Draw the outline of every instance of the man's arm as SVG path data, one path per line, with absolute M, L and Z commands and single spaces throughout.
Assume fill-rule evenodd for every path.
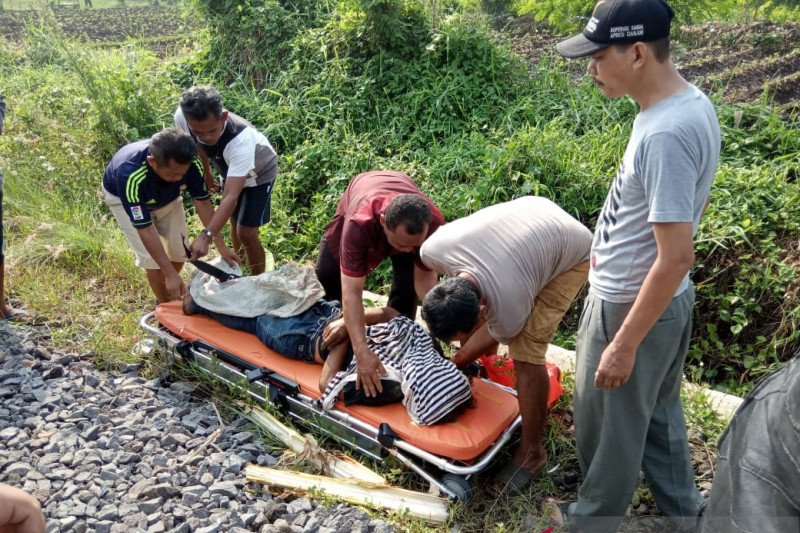
M 364 285 L 366 277 L 352 277 L 342 274 L 342 301 L 345 326 L 349 334 L 356 361 L 357 378 L 356 385 L 357 389 L 363 387 L 368 397 L 377 396 L 377 392 L 382 392 L 381 375 L 385 374 L 385 370 L 379 359 L 368 347 L 366 336 L 366 318 L 362 298 Z
M 481 327 L 477 329 L 461 347 L 452 360 L 458 368 L 463 368 L 475 361 L 482 355 L 486 355 L 491 351 L 495 350 L 498 343 L 489 333 L 488 323 L 484 323 Z
M 230 265 L 236 264 L 240 264 L 240 259 L 237 254 L 226 245 L 222 236 L 221 232 L 215 232 L 214 243 L 223 259 Z M 209 199 L 203 200 L 194 200 L 194 204 L 199 218 L 206 228 L 211 224 L 214 213 L 214 209 Z
M 209 191 L 216 193 L 220 191 L 220 186 L 214 178 L 211 166 L 210 161 L 206 153 L 202 149 L 198 149 L 197 151 L 202 163 L 203 169 L 203 177 L 207 187 Z
M 416 294 L 419 299 L 424 299 L 425 295 L 435 286 L 438 280 L 437 272 L 421 268 L 418 264 L 415 264 L 414 269 L 414 281 Z
M 210 222 L 205 228 L 216 236 L 223 227 L 234 211 L 241 193 L 244 188 L 246 177 L 228 177 L 225 181 L 222 198 L 219 207 L 214 213 Z M 211 240 L 204 232 L 194 239 L 190 247 L 192 251 L 192 260 L 207 255 Z
M 595 377 L 595 388 L 613 389 L 627 383 L 633 368 L 637 349 L 644 338 L 669 305 L 681 281 L 694 263 L 692 224 L 688 223 L 653 223 L 653 228 L 658 250 L 656 259 L 645 279 L 634 303 L 622 325 L 611 342 L 603 352 Z
M 326 326 L 323 332 L 323 348 L 331 347 L 349 339 L 347 328 L 343 318 L 339 318 Z M 365 325 L 368 326 L 387 322 L 401 314 L 398 311 L 390 307 L 370 307 L 364 309 L 365 317 Z
M 171 298 L 176 299 L 182 299 L 185 295 L 185 287 L 182 279 L 173 266 L 164 249 L 154 225 L 152 224 L 144 228 L 136 230 L 145 248 L 149 254 L 157 264 L 164 275 L 165 281 L 166 289 Z

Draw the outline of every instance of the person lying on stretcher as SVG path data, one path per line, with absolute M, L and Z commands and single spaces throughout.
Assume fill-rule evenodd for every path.
M 473 403 L 469 380 L 452 362 L 441 355 L 430 336 L 419 325 L 388 307 L 366 309 L 367 339 L 371 349 L 380 359 L 385 369 L 385 375 L 381 378 L 383 390 L 377 397 L 367 397 L 356 383 L 356 369 L 348 334 L 342 316 L 340 302 L 321 299 L 304 311 L 290 317 L 279 317 L 263 314 L 253 317 L 243 317 L 212 311 L 196 303 L 190 288 L 183 302 L 183 311 L 185 315 L 204 314 L 228 327 L 254 334 L 269 348 L 286 357 L 310 363 L 323 364 L 319 385 L 323 407 L 330 410 L 339 399 L 346 404 L 381 405 L 402 401 L 413 421 L 421 426 L 455 420 L 461 412 Z

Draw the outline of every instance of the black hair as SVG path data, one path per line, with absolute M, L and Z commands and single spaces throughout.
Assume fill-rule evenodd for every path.
M 652 51 L 653 55 L 657 62 L 662 63 L 670 57 L 670 37 L 665 37 L 665 38 L 653 41 L 642 41 Z M 618 53 L 621 53 L 630 48 L 634 43 L 623 43 L 614 45 L 616 48 Z
M 455 277 L 442 281 L 427 293 L 423 301 L 421 314 L 428 326 L 430 332 L 433 337 L 449 342 L 459 333 L 471 332 L 477 322 L 480 309 L 480 294 L 475 284 L 465 278 Z
M 403 224 L 408 234 L 415 235 L 422 233 L 430 222 L 432 214 L 430 206 L 420 195 L 414 194 L 401 194 L 393 198 L 388 204 L 384 213 L 384 221 L 386 226 L 390 231 L 394 231 L 398 225 Z
M 199 121 L 204 120 L 212 113 L 218 120 L 221 116 L 223 111 L 223 102 L 222 97 L 218 90 L 212 86 L 193 86 L 182 94 L 180 101 L 180 107 L 184 117 Z
M 179 164 L 188 164 L 192 162 L 196 156 L 196 150 L 195 143 L 188 134 L 174 127 L 170 127 L 160 131 L 153 136 L 150 140 L 148 153 L 154 158 L 158 165 L 167 165 L 170 161 L 174 161 Z

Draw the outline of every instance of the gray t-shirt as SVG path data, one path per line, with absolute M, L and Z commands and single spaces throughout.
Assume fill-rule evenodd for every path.
M 487 318 L 490 335 L 500 342 L 507 343 L 519 333 L 531 314 L 536 296 L 550 280 L 588 259 L 592 235 L 588 229 L 553 202 L 545 198 L 528 196 L 485 208 L 467 217 L 445 224 L 424 242 L 420 252 L 423 263 L 432 270 L 451 276 L 467 273 L 474 277 L 488 309 Z
M 633 302 L 657 256 L 657 249 L 652 223 L 691 222 L 695 233 L 713 182 L 719 159 L 721 141 L 719 125 L 713 105 L 699 89 L 691 85 L 687 91 L 660 101 L 638 114 L 634 122 L 631 136 L 615 179 L 597 222 L 591 251 L 590 290 L 601 299 L 615 303 Z M 688 272 L 676 292 L 676 296 L 687 289 L 689 281 Z

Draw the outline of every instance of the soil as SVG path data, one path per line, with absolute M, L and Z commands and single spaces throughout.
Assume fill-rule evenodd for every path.
M 800 69 L 800 24 L 794 23 L 779 24 L 759 21 L 748 23 L 707 23 L 682 27 L 673 33 L 672 53 L 674 61 L 685 78 L 710 93 L 719 94 L 722 102 L 730 104 L 761 101 L 766 90 L 768 99 L 785 114 L 796 114 L 800 109 L 800 81 L 797 76 Z M 554 46 L 564 36 L 555 36 L 528 16 L 508 19 L 500 30 L 509 37 L 514 50 L 531 65 L 546 57 L 556 57 Z M 583 75 L 587 61 L 570 61 L 565 63 L 578 76 Z
M 49 12 L 66 36 L 85 41 L 111 44 L 123 42 L 128 39 L 145 40 L 149 48 L 162 55 L 166 55 L 174 48 L 190 40 L 196 25 L 188 18 L 182 16 L 180 10 L 173 7 L 147 6 L 143 7 L 109 8 L 99 9 L 54 9 Z M 0 35 L 12 42 L 20 40 L 25 36 L 26 26 L 29 22 L 38 23 L 42 15 L 35 11 L 6 11 L 0 14 Z

